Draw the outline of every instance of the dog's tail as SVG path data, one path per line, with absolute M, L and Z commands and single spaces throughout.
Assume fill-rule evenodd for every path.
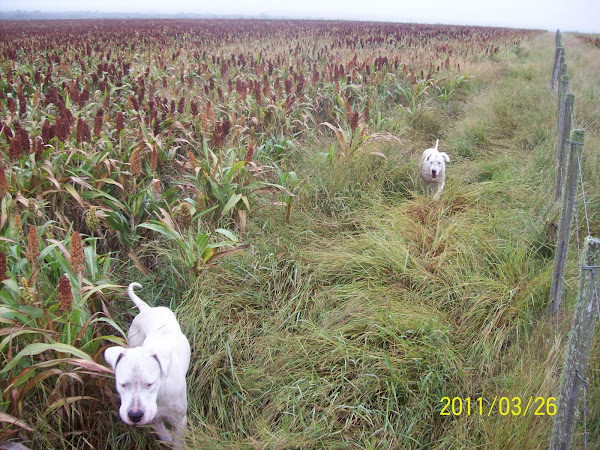
M 132 282 L 134 283 L 129 284 L 127 292 L 129 297 L 138 308 L 140 311 L 145 308 L 149 308 L 149 305 L 138 297 L 134 292 L 134 288 L 137 287 L 141 288 L 143 286 L 142 285 L 136 282 Z
M 438 150 L 439 139 L 436 140 L 435 150 Z

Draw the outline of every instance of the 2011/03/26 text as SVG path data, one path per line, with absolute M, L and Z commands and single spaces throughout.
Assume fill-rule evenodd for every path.
M 440 415 L 445 416 L 459 416 L 464 414 L 469 415 L 475 414 L 481 416 L 485 415 L 489 416 L 496 410 L 502 415 L 524 416 L 528 414 L 533 414 L 537 416 L 553 416 L 557 413 L 556 397 L 536 397 L 530 396 L 529 398 L 513 397 L 500 397 L 496 396 L 491 403 L 483 397 L 478 397 L 473 399 L 470 397 L 463 398 L 459 397 L 443 397 L 440 401 L 443 405 Z

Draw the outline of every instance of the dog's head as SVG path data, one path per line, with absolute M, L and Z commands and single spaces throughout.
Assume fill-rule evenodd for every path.
M 106 360 L 114 370 L 117 389 L 121 399 L 121 406 L 119 410 L 121 419 L 128 425 L 145 425 L 153 421 L 157 412 L 157 398 L 163 378 L 167 376 L 171 361 L 171 353 L 165 350 L 151 351 L 143 347 L 126 348 L 117 346 L 106 349 L 104 355 Z
M 440 152 L 436 150 L 429 153 L 424 162 L 425 172 L 433 179 L 435 179 L 442 176 L 445 172 L 445 163 L 450 161 L 449 156 L 444 152 Z

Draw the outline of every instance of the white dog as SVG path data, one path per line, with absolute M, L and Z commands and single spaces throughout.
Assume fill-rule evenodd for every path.
M 436 142 L 435 148 L 429 148 L 423 152 L 419 166 L 419 171 L 424 183 L 426 194 L 433 194 L 434 200 L 438 200 L 445 184 L 445 163 L 450 161 L 449 157 L 446 153 L 438 151 L 439 138 Z
M 128 334 L 129 347 L 112 347 L 105 350 L 104 356 L 115 372 L 116 386 L 121 399 L 120 416 L 127 425 L 151 425 L 161 441 L 171 442 L 174 448 L 182 448 L 186 424 L 187 398 L 185 377 L 189 366 L 191 353 L 189 342 L 182 332 L 173 312 L 165 307 L 151 307 L 135 294 L 134 287 L 141 287 L 140 283 L 131 283 L 128 288 L 128 295 L 138 308 L 140 312 L 134 319 Z M 164 420 L 171 424 L 172 432 L 166 429 Z

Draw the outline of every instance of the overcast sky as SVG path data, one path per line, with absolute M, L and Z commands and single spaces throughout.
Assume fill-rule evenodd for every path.
M 61 0 L 0 0 L 0 11 L 24 10 L 29 11 L 84 11 L 175 14 L 180 13 L 239 15 L 249 16 L 290 17 L 324 19 L 376 20 L 387 21 L 454 24 L 503 26 L 525 28 L 538 28 L 551 30 L 591 32 L 600 33 L 600 0 L 359 0 L 301 0 L 293 2 L 278 0 Z

